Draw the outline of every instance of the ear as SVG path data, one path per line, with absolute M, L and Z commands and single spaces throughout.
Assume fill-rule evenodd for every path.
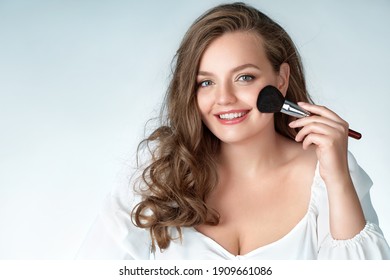
M 283 95 L 283 96 L 287 96 L 286 95 L 289 83 L 290 69 L 289 64 L 287 63 L 282 63 L 279 70 L 278 76 L 278 80 L 277 87 L 279 90 Z

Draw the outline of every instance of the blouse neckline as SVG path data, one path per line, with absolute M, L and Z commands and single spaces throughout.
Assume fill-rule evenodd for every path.
M 315 185 L 317 181 L 317 177 L 319 176 L 319 162 L 317 162 L 312 182 L 310 188 L 310 199 L 308 205 L 307 210 L 305 214 L 295 226 L 287 233 L 279 239 L 269 243 L 256 248 L 243 255 L 236 255 L 232 253 L 226 249 L 220 244 L 212 238 L 195 229 L 195 227 L 187 227 L 186 229 L 191 230 L 194 234 L 198 234 L 205 240 L 213 245 L 213 247 L 216 247 L 225 254 L 233 258 L 246 258 L 255 255 L 255 254 L 279 243 L 280 243 L 286 239 L 299 229 L 303 224 L 307 223 L 309 215 L 313 208 L 314 201 L 313 196 L 314 198 L 314 193 Z

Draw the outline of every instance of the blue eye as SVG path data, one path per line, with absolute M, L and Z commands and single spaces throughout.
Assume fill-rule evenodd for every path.
M 247 82 L 253 80 L 254 78 L 254 76 L 250 75 L 241 75 L 238 79 L 238 81 L 243 81 Z
M 212 85 L 214 83 L 210 80 L 206 80 L 201 82 L 198 84 L 198 87 L 207 87 Z

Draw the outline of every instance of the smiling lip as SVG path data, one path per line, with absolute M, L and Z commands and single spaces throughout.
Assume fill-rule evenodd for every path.
M 219 122 L 225 125 L 230 125 L 237 124 L 245 120 L 247 117 L 250 110 L 230 110 L 228 111 L 220 112 L 216 114 L 215 115 Z

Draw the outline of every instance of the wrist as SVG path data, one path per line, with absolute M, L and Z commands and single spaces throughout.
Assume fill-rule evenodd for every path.
M 329 178 L 323 178 L 324 181 L 328 192 L 340 192 L 342 193 L 346 191 L 351 191 L 351 190 L 355 191 L 355 190 L 351 177 L 349 173 L 339 176 L 333 176 Z

